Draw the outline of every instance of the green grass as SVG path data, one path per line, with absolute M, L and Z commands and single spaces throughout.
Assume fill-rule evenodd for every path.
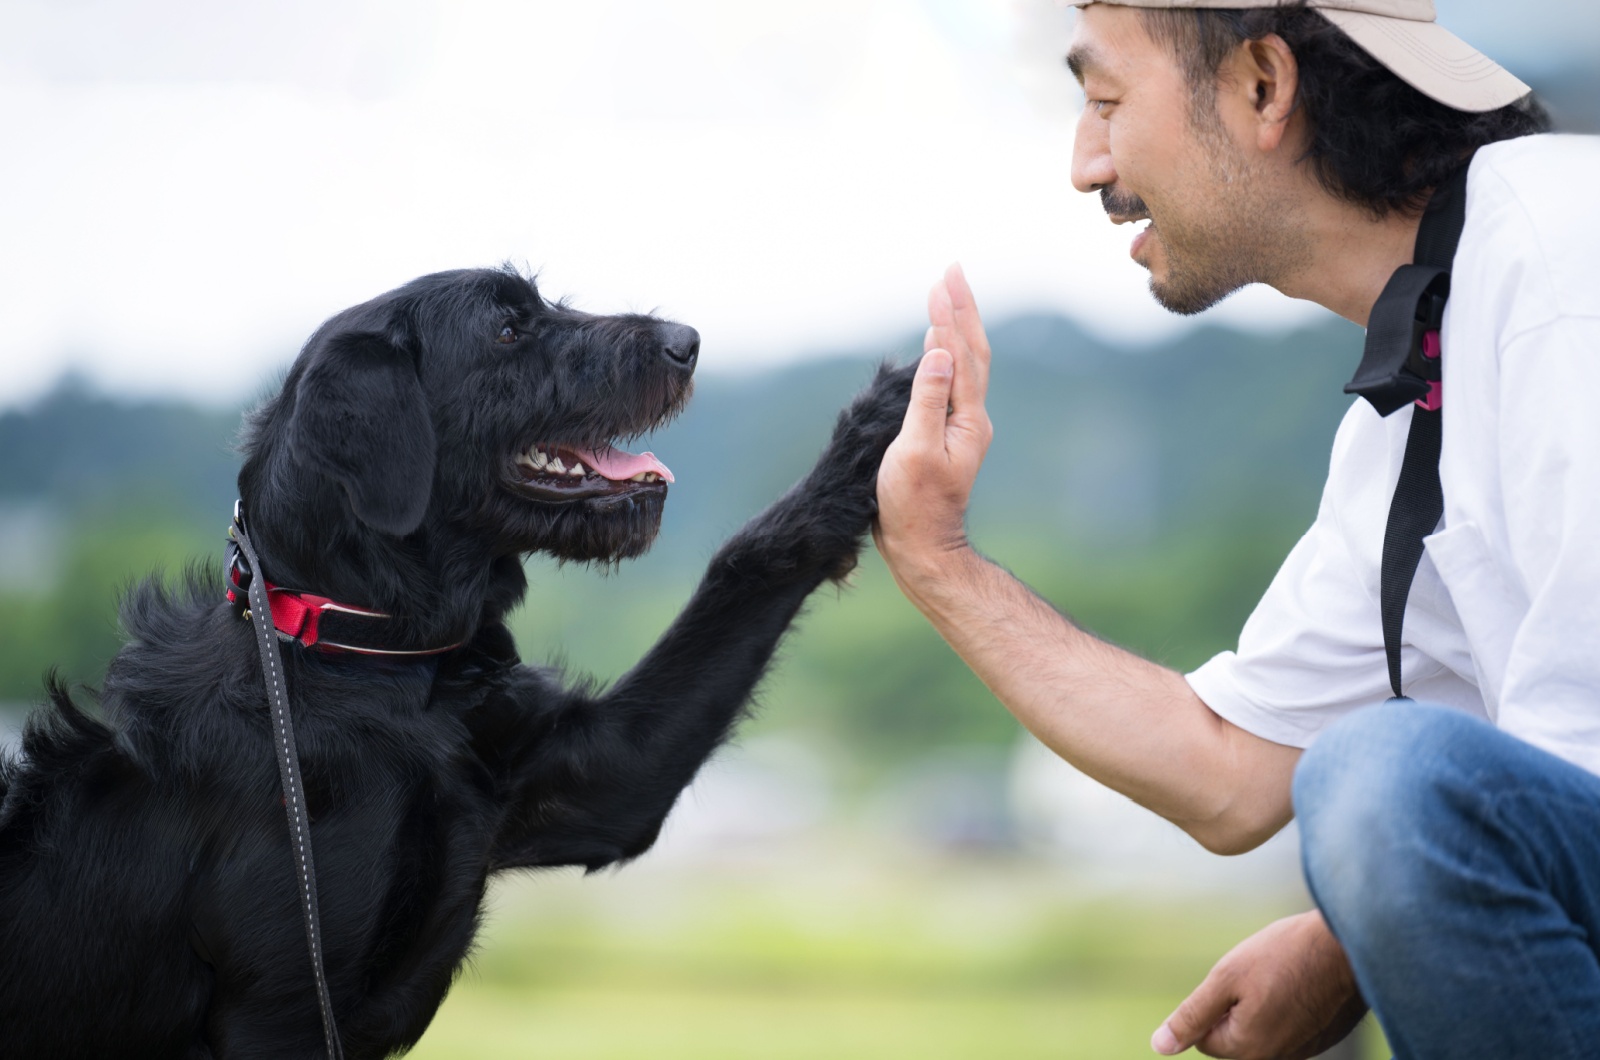
M 483 985 L 450 1000 L 413 1057 L 540 1057 L 591 1060 L 766 1058 L 773 1060 L 868 1057 L 969 1058 L 1109 1058 L 1151 1055 L 1142 1040 L 1165 1013 L 1163 997 L 1087 990 L 1063 997 L 1045 991 L 945 994 L 896 992 L 892 987 L 843 990 L 816 984 L 791 989 L 682 987 L 558 989 L 531 995 Z
M 1149 1035 L 1220 956 L 1243 936 L 1296 907 L 1294 901 L 1145 900 L 1082 893 L 1060 872 L 1024 863 L 918 859 L 845 851 L 818 870 L 816 858 L 695 867 L 645 866 L 586 880 L 562 874 L 524 879 L 498 890 L 479 954 L 412 1056 L 423 1059 L 523 1057 L 557 1060 L 772 1058 L 951 1058 L 1147 1058 Z

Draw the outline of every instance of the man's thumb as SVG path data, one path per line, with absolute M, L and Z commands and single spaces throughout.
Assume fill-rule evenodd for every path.
M 918 444 L 942 447 L 946 417 L 949 407 L 953 376 L 953 356 L 945 349 L 934 349 L 923 355 L 913 382 L 911 396 L 902 431 Z
M 1235 1000 L 1231 991 L 1223 989 L 1215 970 L 1201 985 L 1174 1011 L 1154 1034 L 1151 1041 L 1152 1049 L 1160 1055 L 1174 1055 L 1192 1046 L 1201 1039 L 1227 1015 Z
M 1180 1041 L 1171 1029 L 1170 1022 L 1164 1023 L 1153 1035 L 1151 1044 L 1154 1051 L 1162 1056 L 1175 1055 L 1185 1048 L 1184 1043 Z

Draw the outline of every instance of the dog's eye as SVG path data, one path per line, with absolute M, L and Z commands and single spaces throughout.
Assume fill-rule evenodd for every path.
M 509 344 L 514 342 L 519 338 L 519 334 L 515 327 L 509 324 L 505 324 L 499 332 L 496 342 L 503 344 Z

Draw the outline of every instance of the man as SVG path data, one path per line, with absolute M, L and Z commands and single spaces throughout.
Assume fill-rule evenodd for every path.
M 1379 601 L 1384 532 L 1414 411 L 1408 398 L 1387 418 L 1358 399 L 1338 432 L 1321 510 L 1243 631 L 1240 646 L 1184 677 L 1095 639 L 969 547 L 963 513 L 992 431 L 983 406 L 990 355 L 970 288 L 955 267 L 932 292 L 926 350 L 904 426 L 880 470 L 878 544 L 902 590 L 1019 720 L 1070 763 L 1176 823 L 1216 853 L 1248 851 L 1299 815 L 1307 880 L 1319 908 L 1274 924 L 1235 948 L 1153 1036 L 1155 1050 L 1235 1057 L 1310 1057 L 1346 1035 L 1370 1003 L 1400 1057 L 1600 1057 L 1600 410 L 1599 144 L 1590 138 L 1538 136 L 1544 118 L 1521 82 L 1435 25 L 1432 0 L 1318 0 L 1279 7 L 1270 0 L 1081 0 L 1068 64 L 1086 91 L 1071 175 L 1079 191 L 1099 192 L 1113 222 L 1151 221 L 1130 248 L 1161 303 L 1194 314 L 1251 281 L 1318 303 L 1364 326 L 1395 270 L 1411 262 L 1429 194 L 1469 161 L 1465 219 L 1443 319 L 1443 455 L 1443 516 L 1411 583 L 1399 660 L 1409 701 L 1383 703 L 1390 693 Z

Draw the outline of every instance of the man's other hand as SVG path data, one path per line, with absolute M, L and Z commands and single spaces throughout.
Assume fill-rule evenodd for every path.
M 993 434 L 984 404 L 989 374 L 990 350 L 973 295 L 959 266 L 953 264 L 929 294 L 930 325 L 902 430 L 885 455 L 876 484 L 880 516 L 873 532 L 879 548 L 904 590 L 923 573 L 939 573 L 951 553 L 966 549 L 965 512 L 972 487 Z
M 1344 952 L 1317 910 L 1272 923 L 1231 950 L 1153 1036 L 1152 1046 L 1158 1054 L 1172 1055 L 1194 1046 L 1207 1056 L 1237 1060 L 1306 1060 L 1329 1049 L 1353 1030 L 1367 1010 Z

